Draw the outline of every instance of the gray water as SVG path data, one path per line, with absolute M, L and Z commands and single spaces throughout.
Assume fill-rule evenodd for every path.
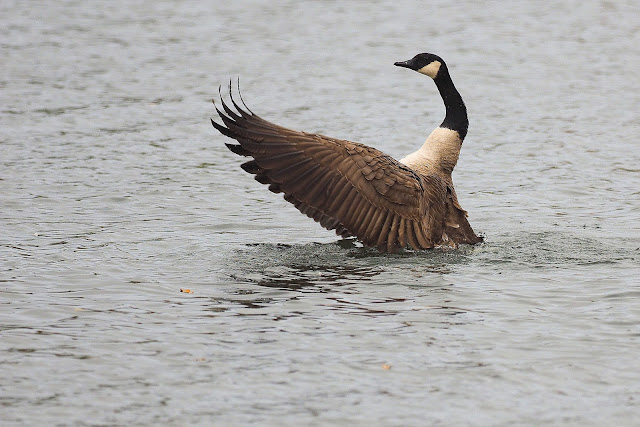
M 637 2 L 555 2 L 397 1 L 361 2 L 244 0 L 231 2 L 5 2 L 0 3 L 0 420 L 2 425 L 229 425 L 233 424 L 286 425 L 505 425 L 509 424 L 628 425 L 640 423 L 640 120 L 640 9 Z M 391 65 L 426 50 L 443 56 L 468 107 L 471 124 L 454 177 L 459 197 L 475 230 L 487 237 L 478 247 L 383 255 L 325 231 L 238 168 L 242 160 L 223 147 L 227 140 L 209 126 L 218 86 L 240 75 L 245 101 L 261 116 L 288 127 L 368 143 L 398 158 L 416 149 L 444 115 L 436 87 L 428 78 Z

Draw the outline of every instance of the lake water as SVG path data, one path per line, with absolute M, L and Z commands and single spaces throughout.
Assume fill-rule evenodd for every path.
M 0 415 L 1 425 L 531 425 L 631 425 L 640 422 L 640 127 L 640 7 L 637 2 L 503 2 L 397 1 L 361 2 L 244 0 L 233 2 L 111 1 L 3 2 L 0 7 Z M 398 158 L 416 149 L 445 113 L 432 80 L 392 65 L 425 50 L 443 56 L 470 112 L 470 127 L 453 180 L 473 228 L 487 239 L 476 247 L 384 255 L 338 239 L 252 179 L 209 122 L 218 86 L 240 75 L 245 102 L 261 116 L 288 127 L 368 143 Z

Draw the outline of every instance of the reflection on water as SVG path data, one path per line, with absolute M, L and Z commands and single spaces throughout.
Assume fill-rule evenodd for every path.
M 457 265 L 466 263 L 473 250 L 469 247 L 455 250 L 449 248 L 423 252 L 406 251 L 399 254 L 383 254 L 350 242 L 338 241 L 334 243 L 288 244 L 248 244 L 234 250 L 225 260 L 225 268 L 223 275 L 238 285 L 227 292 L 232 296 L 212 298 L 212 311 L 230 311 L 238 315 L 262 315 L 273 318 L 273 310 L 279 306 L 298 302 L 302 305 L 301 309 L 276 315 L 277 318 L 309 316 L 309 308 L 315 309 L 318 302 L 323 309 L 339 312 L 344 315 L 393 316 L 407 310 L 408 299 L 404 297 L 392 297 L 388 295 L 389 287 L 402 286 L 416 286 L 419 292 L 427 292 L 436 296 L 435 303 L 414 310 L 426 310 L 443 315 L 454 315 L 471 310 L 447 305 L 447 299 L 439 300 L 438 294 L 447 294 L 452 286 L 442 279 Z M 371 286 L 379 288 L 376 296 L 362 294 L 363 287 Z
M 241 282 L 248 281 L 262 286 L 287 289 L 303 289 L 309 287 L 320 288 L 324 285 L 343 286 L 350 284 L 376 281 L 384 283 L 383 277 L 391 271 L 413 271 L 423 275 L 444 275 L 450 272 L 453 266 L 466 263 L 475 248 L 466 245 L 457 250 L 446 248 L 417 252 L 407 250 L 397 254 L 382 254 L 373 249 L 354 244 L 352 240 L 340 240 L 334 243 L 324 244 L 317 243 L 307 244 L 250 244 L 235 250 L 227 258 L 228 277 Z

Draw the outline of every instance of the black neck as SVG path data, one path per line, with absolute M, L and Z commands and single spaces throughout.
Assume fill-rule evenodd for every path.
M 465 138 L 468 128 L 468 120 L 466 108 L 461 96 L 455 87 L 446 67 L 442 67 L 434 80 L 441 95 L 446 108 L 446 115 L 444 120 L 440 126 L 449 129 L 459 132 L 461 140 Z

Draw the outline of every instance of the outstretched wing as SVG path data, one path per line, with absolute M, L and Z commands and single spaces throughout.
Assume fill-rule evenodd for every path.
M 216 108 L 224 126 L 212 120 L 213 126 L 223 134 L 238 141 L 239 145 L 225 144 L 233 153 L 254 158 L 241 166 L 244 170 L 255 175 L 255 180 L 268 185 L 270 191 L 284 194 L 284 198 L 302 212 L 330 230 L 334 229 L 341 236 L 355 236 L 367 246 L 376 247 L 383 252 L 394 252 L 409 245 L 415 249 L 431 248 L 438 243 L 442 235 L 446 205 L 446 185 L 438 176 L 423 176 L 378 150 L 361 144 L 288 129 L 269 122 L 252 113 L 244 103 L 245 111 L 235 101 L 229 87 L 230 97 L 235 111 L 222 100 L 223 112 Z

